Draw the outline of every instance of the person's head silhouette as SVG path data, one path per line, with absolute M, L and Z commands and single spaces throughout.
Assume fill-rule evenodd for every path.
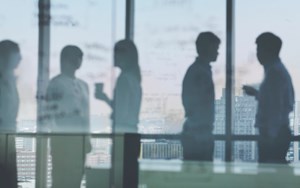
M 21 60 L 21 56 L 19 46 L 18 44 L 12 41 L 8 40 L 4 40 L 0 42 L 0 73 L 2 73 L 7 72 L 5 73 L 13 72 L 14 68 L 15 70 L 19 64 Z
M 260 63 L 263 65 L 270 63 L 279 58 L 279 54 L 281 49 L 282 43 L 281 39 L 277 36 L 270 32 L 265 32 L 258 36 L 256 40 L 257 48 L 257 57 Z
M 138 52 L 136 47 L 134 43 L 130 40 L 124 39 L 126 40 L 122 40 L 116 43 L 114 49 L 114 64 L 115 66 L 120 68 L 122 71 L 126 71 L 129 72 L 135 76 L 140 80 L 141 78 L 140 70 L 138 62 Z
M 210 32 L 201 32 L 198 36 L 196 42 L 196 47 L 198 55 L 208 63 L 213 62 L 217 60 L 219 46 L 221 41 L 214 33 Z
M 69 46 L 66 46 L 62 49 L 60 58 L 61 66 L 61 71 L 64 72 L 74 72 L 78 69 L 79 69 L 82 63 L 83 53 L 81 49 L 79 47 L 71 45 L 67 45 Z

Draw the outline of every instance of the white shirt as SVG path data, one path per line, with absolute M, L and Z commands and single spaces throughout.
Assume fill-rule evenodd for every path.
M 79 79 L 75 78 L 71 78 L 62 74 L 60 74 L 51 80 L 47 89 L 47 108 L 48 114 L 47 114 L 51 121 L 51 127 L 53 131 L 74 132 L 89 132 L 89 128 L 90 124 L 89 119 L 89 92 L 87 83 Z
M 260 128 L 261 130 L 265 130 L 268 134 L 275 137 L 282 126 L 289 126 L 289 114 L 293 109 L 295 99 L 294 98 L 294 91 L 292 83 L 290 76 L 288 72 L 280 60 L 279 58 L 277 61 L 269 65 L 265 66 L 265 77 L 260 87 L 258 95 L 258 107 L 256 117 L 256 122 L 255 126 Z

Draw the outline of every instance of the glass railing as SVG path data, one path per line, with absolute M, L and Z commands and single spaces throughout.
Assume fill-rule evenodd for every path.
M 17 166 L 17 178 L 19 187 L 27 188 L 40 187 L 53 187 L 53 179 L 58 176 L 62 178 L 55 181 L 79 181 L 82 188 L 105 187 L 137 187 L 141 188 L 190 187 L 221 187 L 236 187 L 242 184 L 246 187 L 297 187 L 300 182 L 300 163 L 291 161 L 291 163 L 283 165 L 275 164 L 258 164 L 255 154 L 251 156 L 244 155 L 245 159 L 237 158 L 234 154 L 243 149 L 241 142 L 245 142 L 255 148 L 257 136 L 232 136 L 231 141 L 235 148 L 232 154 L 233 162 L 224 162 L 226 135 L 215 135 L 215 146 L 214 163 L 182 161 L 182 148 L 179 135 L 149 135 L 127 134 L 111 134 L 93 133 L 89 134 L 79 133 L 0 133 L 0 163 L 10 167 Z M 299 141 L 299 137 L 294 137 L 291 146 Z M 71 164 L 78 168 L 70 168 Z M 63 173 L 69 168 L 69 173 Z M 5 167 L 1 170 L 5 172 Z

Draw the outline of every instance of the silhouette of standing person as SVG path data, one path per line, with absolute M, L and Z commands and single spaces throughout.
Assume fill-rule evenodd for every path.
M 250 86 L 243 86 L 245 93 L 256 98 L 258 102 L 258 106 L 255 125 L 259 130 L 258 150 L 259 162 L 266 163 L 285 163 L 287 162 L 285 158 L 290 144 L 291 131 L 289 127 L 289 113 L 293 110 L 294 102 L 294 91 L 291 78 L 287 70 L 283 64 L 279 56 L 282 44 L 282 42 L 280 38 L 272 33 L 266 32 L 258 36 L 256 40 L 257 48 L 257 56 L 258 60 L 263 67 L 265 75 L 258 91 L 254 88 Z
M 89 133 L 90 129 L 89 110 L 89 92 L 87 83 L 81 80 L 76 77 L 76 72 L 81 66 L 82 62 L 83 52 L 76 46 L 68 45 L 63 48 L 60 59 L 61 67 L 61 73 L 50 81 L 47 90 L 47 107 L 51 128 L 53 132 L 82 133 Z M 83 138 L 79 136 L 52 136 L 51 140 L 52 170 L 52 188 L 58 188 L 67 187 L 78 188 L 80 187 L 82 178 L 84 173 L 85 156 L 91 149 L 90 142 L 88 136 L 83 142 Z
M 182 100 L 185 112 L 186 119 L 183 127 L 182 136 L 183 156 L 184 160 L 209 161 L 213 161 L 214 142 L 212 133 L 215 113 L 215 107 L 214 103 L 215 97 L 214 85 L 212 77 L 211 64 L 217 60 L 219 46 L 221 41 L 216 35 L 211 32 L 201 32 L 196 41 L 196 47 L 198 56 L 193 64 L 188 69 L 183 80 L 182 95 Z
M 96 89 L 95 96 L 97 99 L 102 100 L 108 104 L 113 109 L 112 118 L 114 126 L 114 132 L 122 132 L 137 133 L 138 131 L 137 125 L 139 121 L 139 117 L 141 102 L 142 94 L 141 81 L 141 77 L 140 68 L 138 62 L 138 54 L 137 49 L 135 45 L 132 41 L 128 40 L 122 40 L 117 42 L 114 49 L 114 65 L 122 70 L 117 80 L 116 85 L 114 92 L 113 100 L 109 99 L 107 95 L 101 91 Z
M 3 133 L 12 132 L 12 133 L 16 131 L 16 119 L 18 114 L 19 106 L 19 97 L 17 88 L 16 83 L 16 77 L 14 74 L 15 69 L 17 68 L 21 60 L 20 50 L 18 44 L 12 41 L 8 40 L 0 41 L 0 132 Z M 17 186 L 17 176 L 16 153 L 15 140 L 13 139 L 8 146 L 11 149 L 7 150 L 3 149 L 4 144 L 0 143 L 0 174 L 5 175 L 0 177 L 0 185 L 5 185 L 5 187 L 16 188 Z M 10 157 L 5 162 L 5 154 Z M 0 141 L 5 143 L 3 138 L 0 138 Z M 7 154 L 6 151 L 12 152 Z
M 114 65 L 122 70 L 117 80 L 114 91 L 114 95 L 112 100 L 108 98 L 106 94 L 102 91 L 96 88 L 95 96 L 96 98 L 105 102 L 112 108 L 113 112 L 111 117 L 113 121 L 113 133 L 138 133 L 138 125 L 142 94 L 141 81 L 141 74 L 138 62 L 138 52 L 134 43 L 130 40 L 121 40 L 115 44 L 114 51 Z M 138 183 L 138 163 L 137 161 L 140 150 L 140 143 L 137 134 L 123 134 L 128 136 L 124 141 L 124 146 L 125 158 L 129 153 L 131 157 L 124 160 L 123 169 L 117 169 L 121 166 L 115 163 L 117 157 L 113 154 L 123 149 L 117 143 L 118 138 L 113 140 L 112 159 L 111 182 L 116 187 L 120 186 L 131 187 L 136 187 Z M 112 178 L 120 176 L 119 171 L 123 171 L 121 170 L 126 169 L 131 170 L 123 175 L 123 182 L 115 182 Z M 117 166 L 116 170 L 113 169 Z

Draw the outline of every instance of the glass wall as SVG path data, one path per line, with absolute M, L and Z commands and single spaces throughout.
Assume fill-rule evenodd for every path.
M 221 40 L 218 60 L 212 65 L 216 96 L 215 101 L 215 115 L 214 134 L 225 134 L 225 91 L 226 61 L 225 56 L 226 48 L 226 1 L 206 0 L 135 0 L 133 38 L 139 53 L 139 62 L 141 67 L 143 95 L 139 127 L 139 133 L 146 134 L 170 134 L 174 135 L 180 133 L 185 119 L 181 96 L 183 78 L 188 68 L 195 60 L 197 56 L 195 42 L 199 33 L 205 31 L 213 31 Z M 109 0 L 104 1 L 92 0 L 51 0 L 50 61 L 49 69 L 51 80 L 60 73 L 60 55 L 63 48 L 67 45 L 77 45 L 83 52 L 83 62 L 76 76 L 87 83 L 89 90 L 90 111 L 89 116 L 92 133 L 111 133 L 111 108 L 105 103 L 95 99 L 95 83 L 103 83 L 105 93 L 112 97 L 116 79 L 120 71 L 113 66 L 113 48 L 115 43 L 125 37 L 125 1 Z M 289 0 L 284 2 L 279 0 L 251 1 L 235 1 L 234 55 L 235 79 L 234 105 L 232 111 L 234 118 L 232 133 L 238 135 L 257 135 L 258 131 L 254 127 L 257 102 L 253 97 L 245 96 L 242 90 L 242 85 L 250 85 L 258 87 L 264 76 L 264 72 L 256 57 L 256 37 L 263 32 L 268 31 L 272 32 L 279 36 L 283 42 L 282 50 L 280 55 L 292 78 L 296 95 L 296 102 L 294 111 L 290 116 L 290 126 L 294 135 L 299 135 L 300 119 L 300 106 L 299 97 L 300 87 L 296 84 L 300 78 L 297 47 L 300 40 L 300 30 L 298 18 L 298 0 Z M 17 119 L 17 126 L 20 131 L 32 132 L 36 131 L 37 109 L 36 97 L 38 68 L 38 0 L 11 0 L 6 2 L 2 0 L 0 10 L 0 27 L 1 33 L 0 40 L 11 39 L 20 45 L 22 60 L 20 65 L 16 71 L 17 83 L 20 99 L 20 107 Z M 179 140 L 171 139 L 151 139 L 141 140 L 141 159 L 182 159 L 182 147 Z M 35 176 L 36 140 L 32 138 L 16 137 L 15 143 L 17 153 L 18 177 L 21 181 Z M 93 138 L 91 142 L 92 149 L 87 158 L 87 165 L 90 169 L 101 168 L 110 168 L 112 140 L 108 139 Z M 256 141 L 232 141 L 233 150 L 231 155 L 234 161 L 257 162 L 257 146 Z M 223 161 L 225 157 L 225 141 L 215 141 L 215 160 Z M 291 161 L 299 161 L 299 142 L 292 142 L 286 158 Z M 52 169 L 50 156 L 47 167 L 48 173 Z

